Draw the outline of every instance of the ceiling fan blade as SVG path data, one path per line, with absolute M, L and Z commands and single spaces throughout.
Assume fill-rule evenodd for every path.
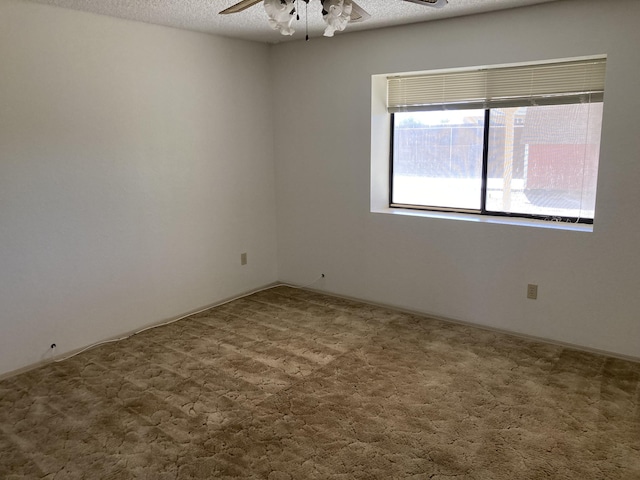
M 445 6 L 448 2 L 448 0 L 404 0 L 406 1 L 426 6 L 432 6 L 430 7 L 440 8 Z
M 367 12 L 355 2 L 352 2 L 352 10 L 350 23 L 355 23 L 364 21 L 370 18 L 372 16 Z
M 219 14 L 228 14 L 237 13 L 242 11 L 262 1 L 263 0 L 241 0 L 241 1 L 229 7 L 224 10 L 219 12 Z

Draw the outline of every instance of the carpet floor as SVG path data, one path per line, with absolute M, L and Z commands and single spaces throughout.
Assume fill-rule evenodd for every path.
M 298 479 L 577 479 L 640 479 L 640 364 L 634 363 L 291 288 L 276 287 L 110 345 L 98 347 L 63 362 L 50 364 L 0 382 L 0 479 L 210 479 L 215 478 Z

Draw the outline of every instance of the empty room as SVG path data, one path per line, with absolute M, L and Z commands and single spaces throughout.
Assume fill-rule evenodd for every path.
M 0 478 L 5 479 L 452 479 L 640 479 L 640 237 L 640 94 L 640 2 L 633 0 L 0 0 Z

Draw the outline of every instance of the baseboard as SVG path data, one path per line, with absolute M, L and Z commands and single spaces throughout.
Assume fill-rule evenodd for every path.
M 211 304 L 193 310 L 187 313 L 160 321 L 151 323 L 141 327 L 56 356 L 0 375 L 0 381 L 16 376 L 75 355 L 79 353 L 104 344 L 126 338 L 146 330 L 169 324 L 186 318 L 190 316 L 258 292 L 280 286 L 286 286 L 294 288 L 303 288 L 309 291 L 329 296 L 366 304 L 426 318 L 430 318 L 449 323 L 456 324 L 533 341 L 603 356 L 619 359 L 636 363 L 640 363 L 640 357 L 631 356 L 542 337 L 525 334 L 495 327 L 482 325 L 471 322 L 421 311 L 413 310 L 393 305 L 358 298 L 306 287 L 297 287 L 293 284 L 280 282 L 272 282 L 262 287 L 250 290 L 235 296 L 226 298 Z
M 483 330 L 507 335 L 536 342 L 548 344 L 584 352 L 618 359 L 636 363 L 640 363 L 640 357 L 637 357 L 599 349 L 560 341 L 549 338 L 526 334 L 505 329 L 483 325 L 459 319 L 452 318 L 426 312 L 408 309 L 394 305 L 382 303 L 334 293 L 311 288 L 306 288 L 306 290 L 325 295 L 358 302 L 374 306 L 423 317 L 430 318 L 449 323 L 476 328 Z
M 52 357 L 26 366 L 21 368 L 0 374 L 0 381 L 19 375 L 55 362 L 75 356 L 79 353 L 104 344 L 124 339 L 141 332 L 141 331 L 162 326 L 181 320 L 190 316 L 243 297 L 268 289 L 283 285 L 279 282 L 271 282 L 262 287 L 253 289 L 239 294 L 235 296 L 225 298 L 214 303 L 201 307 L 195 309 L 186 313 L 147 324 L 140 327 L 93 343 Z

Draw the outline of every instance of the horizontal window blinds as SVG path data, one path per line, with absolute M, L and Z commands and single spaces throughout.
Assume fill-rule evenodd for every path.
M 391 76 L 387 78 L 388 94 L 387 104 L 389 112 L 508 107 L 602 101 L 604 89 L 606 58 L 597 58 L 585 60 L 543 64 L 501 67 L 443 73 L 428 73 L 419 75 Z

